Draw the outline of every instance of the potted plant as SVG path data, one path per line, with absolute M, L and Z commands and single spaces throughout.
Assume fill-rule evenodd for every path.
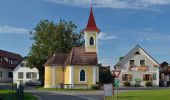
M 140 82 L 141 84 L 142 79 L 138 78 L 133 79 L 135 80 L 135 87 L 140 87 Z

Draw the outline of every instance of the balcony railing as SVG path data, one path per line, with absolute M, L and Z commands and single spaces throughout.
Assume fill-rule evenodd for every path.
M 147 66 L 130 66 L 129 69 L 129 71 L 148 71 L 149 69 L 149 67 Z

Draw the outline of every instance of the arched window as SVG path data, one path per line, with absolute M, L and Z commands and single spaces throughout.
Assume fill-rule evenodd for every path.
M 85 70 L 83 68 L 80 72 L 80 81 L 85 81 Z
M 94 45 L 94 38 L 92 37 L 90 37 L 90 45 Z

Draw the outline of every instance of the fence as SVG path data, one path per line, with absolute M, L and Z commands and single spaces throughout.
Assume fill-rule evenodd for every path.
M 2 98 L 0 98 L 0 100 L 24 100 L 24 86 L 23 85 L 19 85 L 18 89 L 14 91 L 10 92 L 6 94 L 4 94 L 3 93 Z

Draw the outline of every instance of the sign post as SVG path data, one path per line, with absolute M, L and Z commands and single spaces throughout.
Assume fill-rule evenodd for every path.
M 119 79 L 118 78 L 121 72 L 120 70 L 114 70 L 113 73 L 115 77 L 114 84 L 115 84 L 116 92 L 116 99 L 118 99 L 118 91 L 119 83 Z
M 116 98 L 118 98 L 118 92 L 119 80 L 118 78 L 115 78 L 115 81 L 114 81 L 116 89 Z
M 113 85 L 111 84 L 104 84 L 104 100 L 105 100 L 105 96 L 112 96 L 113 94 Z

